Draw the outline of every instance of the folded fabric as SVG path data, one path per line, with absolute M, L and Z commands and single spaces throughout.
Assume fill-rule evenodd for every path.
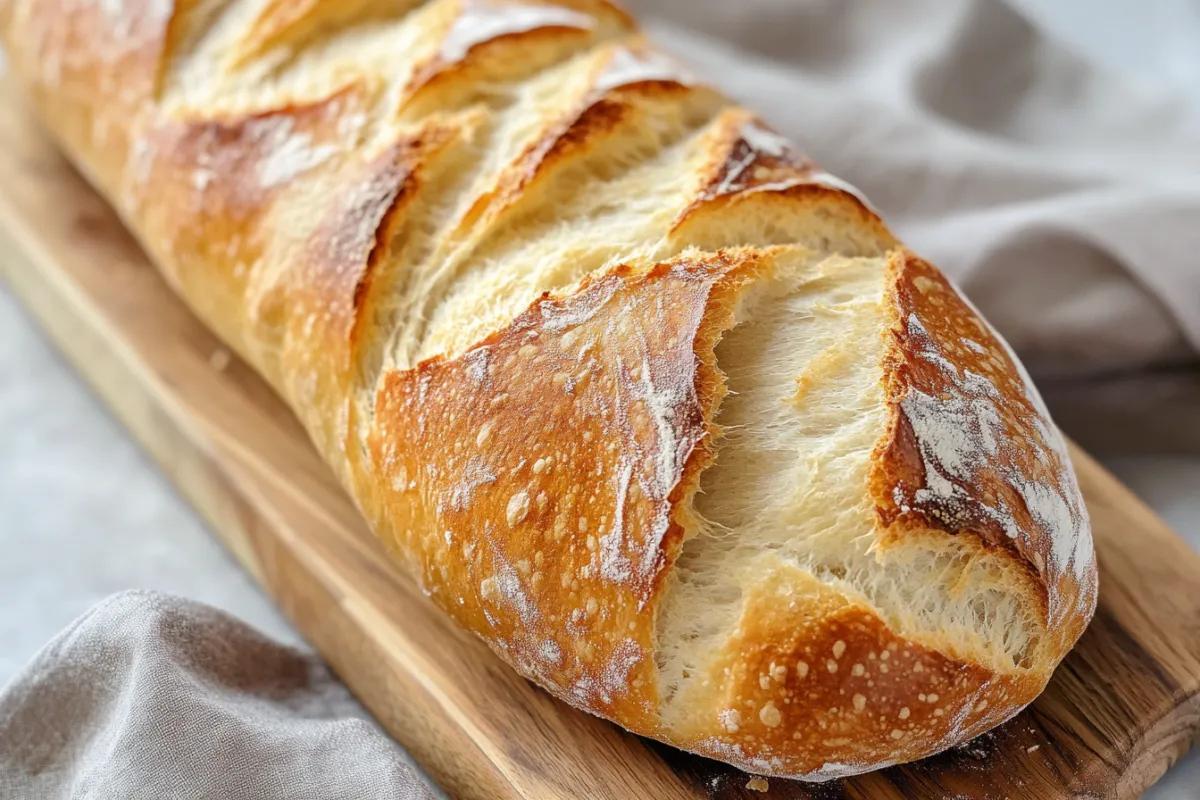
M 145 800 L 376 800 L 380 798 L 431 800 L 434 796 L 404 753 L 365 713 L 316 656 L 277 644 L 231 616 L 203 604 L 154 592 L 130 591 L 112 597 L 90 610 L 48 644 L 0 695 L 0 798 L 18 800 L 100 799 Z

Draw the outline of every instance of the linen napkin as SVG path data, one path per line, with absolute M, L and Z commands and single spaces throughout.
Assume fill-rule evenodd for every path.
M 7 800 L 373 800 L 380 798 L 431 800 L 436 797 L 396 743 L 380 730 L 315 655 L 275 643 L 230 615 L 194 601 L 154 592 L 128 591 L 98 604 L 52 640 L 0 695 L 0 798 Z

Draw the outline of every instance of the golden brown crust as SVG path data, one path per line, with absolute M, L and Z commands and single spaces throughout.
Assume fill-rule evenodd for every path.
M 336 248 L 302 239 L 282 241 L 275 226 L 290 213 L 289 196 L 298 179 L 333 183 L 336 176 L 352 169 L 357 133 L 347 122 L 370 96 L 363 87 L 351 86 L 325 99 L 298 106 L 223 120 L 171 120 L 147 127 L 129 163 L 121 188 L 126 213 L 137 218 L 140 238 L 205 321 L 261 369 L 295 406 L 326 454 L 337 436 L 338 420 L 343 416 L 331 388 L 341 373 L 355 284 L 366 260 L 352 266 L 329 264 L 329 257 Z M 300 261 L 301 270 L 273 270 L 286 249 L 296 252 L 310 248 L 317 257 Z M 304 369 L 286 368 L 283 361 L 296 352 Z M 347 228 L 337 239 L 344 242 L 354 238 L 355 228 Z M 324 211 L 326 215 L 338 213 L 338 203 Z M 320 223 L 309 238 L 322 236 Z M 259 359 L 258 352 L 271 352 L 270 359 Z
M 632 30 L 632 22 L 624 12 L 602 0 L 575 0 L 571 2 L 532 3 L 522 2 L 488 2 L 484 0 L 460 0 L 440 34 L 438 47 L 415 68 L 406 88 L 409 103 L 421 93 L 429 94 L 438 90 L 466 84 L 479 77 L 493 82 L 532 73 L 556 61 L 588 41 L 595 41 L 612 32 Z M 511 58 L 513 48 L 520 48 L 521 58 Z
M 275 179 L 270 172 L 279 142 L 295 135 L 312 144 L 311 152 L 322 156 L 322 163 L 301 160 L 299 173 L 330 166 L 334 156 L 346 156 L 338 141 L 344 115 L 363 102 L 353 86 L 324 100 L 277 111 L 222 120 L 170 120 L 147 126 L 129 157 L 118 185 L 124 216 L 137 220 L 136 231 L 145 248 L 163 265 L 163 273 L 183 293 L 205 321 L 245 357 L 254 359 L 248 345 L 252 331 L 258 330 L 269 339 L 271 349 L 278 350 L 285 325 L 282 308 L 273 307 L 250 291 L 251 284 L 262 276 L 258 267 L 277 246 L 270 222 L 288 187 L 288 181 Z M 278 388 L 283 388 L 277 364 L 259 366 Z
M 672 514 L 709 457 L 706 445 L 718 388 L 710 355 L 717 328 L 731 320 L 718 296 L 732 291 L 760 266 L 761 257 L 728 253 L 644 267 L 620 266 L 562 299 L 542 298 L 508 327 L 455 359 L 433 359 L 410 371 L 389 373 L 379 396 L 370 443 L 376 483 L 388 487 L 369 511 L 391 531 L 396 549 L 419 568 L 426 588 L 440 605 L 529 676 L 571 702 L 645 733 L 656 732 L 657 690 L 653 658 L 653 603 L 683 531 Z
M 117 9 L 102 3 L 73 4 L 68 11 L 55 2 L 34 3 L 5 0 L 11 6 L 5 32 L 10 37 L 18 31 L 23 46 L 15 47 L 10 39 L 6 52 L 15 70 L 23 74 L 33 102 L 45 119 L 53 120 L 55 132 L 74 152 L 89 155 L 83 169 L 102 185 L 112 187 L 133 144 L 134 127 L 129 124 L 145 113 L 145 102 L 155 96 L 173 17 L 190 3 L 165 3 L 158 0 L 131 0 Z
M 364 104 L 362 87 L 348 87 L 318 101 L 225 119 L 171 120 L 146 127 L 132 153 L 123 184 L 123 202 L 129 211 L 146 220 L 165 251 L 197 252 L 196 267 L 210 273 L 213 262 L 228 268 L 240 263 L 255 263 L 270 232 L 262 229 L 273 205 L 291 181 L 319 168 L 329 168 L 335 156 L 345 157 L 357 140 L 342 122 Z M 278 154 L 288 141 L 304 141 L 304 151 L 293 161 Z M 187 280 L 186 274 L 174 274 L 176 280 Z M 231 243 L 239 249 L 230 254 Z
M 701 207 L 756 192 L 781 192 L 804 183 L 813 183 L 820 170 L 810 159 L 794 150 L 793 146 L 772 130 L 756 116 L 743 109 L 731 109 L 723 116 L 710 145 L 714 158 L 701 175 L 700 185 L 691 204 L 680 213 L 673 225 L 676 229 Z
M 570 702 L 641 733 L 758 771 L 813 780 L 933 753 L 1000 721 L 1032 699 L 1091 616 L 1096 580 L 1084 510 L 1059 438 L 1015 357 L 938 271 L 905 253 L 858 193 L 820 170 L 750 113 L 734 108 L 638 37 L 628 16 L 604 0 L 357 0 L 345 3 L 273 0 L 251 10 L 235 0 L 217 10 L 191 0 L 69 4 L 62 0 L 0 0 L 8 52 L 42 116 L 121 213 L 192 308 L 281 391 L 387 544 L 416 568 L 433 599 L 520 670 Z M 656 613 L 685 532 L 695 532 L 691 500 L 714 453 L 724 382 L 713 352 L 747 287 L 774 273 L 781 249 L 847 257 L 893 255 L 885 291 L 892 323 L 880 373 L 889 406 L 869 488 L 885 548 L 921 537 L 952 537 L 1000 555 L 1044 631 L 1023 663 L 1004 671 L 900 629 L 865 599 L 782 562 L 746 593 L 738 627 L 716 652 L 707 683 L 711 702 L 666 721 L 656 660 Z M 479 244 L 493 232 L 520 237 L 526 217 L 554 218 L 554 200 L 604 188 L 614 175 L 661 158 L 684 171 L 659 207 L 644 203 L 604 235 L 642 237 L 615 257 L 598 245 L 602 267 L 574 286 L 561 285 L 464 351 L 412 364 L 395 353 L 400 336 L 414 354 L 438 290 L 498 253 Z M 410 48 L 379 47 L 356 60 L 358 43 L 402 30 Z M 566 222 L 585 234 L 614 211 L 581 203 L 588 211 Z M 396 309 L 396 294 L 414 285 L 431 290 L 411 308 Z M 232 11 L 245 12 L 246 28 L 213 34 Z M 506 278 L 518 282 L 537 265 L 515 259 Z M 557 245 L 530 257 L 535 262 L 574 257 Z
M 697 180 L 688 203 L 672 221 L 670 236 L 688 242 L 696 232 L 713 226 L 713 221 L 739 214 L 754 219 L 779 220 L 785 229 L 798 220 L 813 219 L 826 221 L 825 238 L 837 227 L 853 231 L 855 236 L 849 240 L 834 242 L 822 239 L 822 234 L 798 229 L 799 238 L 825 249 L 840 250 L 846 255 L 879 255 L 900 245 L 856 188 L 830 175 L 753 113 L 737 107 L 723 110 L 716 119 L 706 145 L 707 159 L 696 171 Z
M 919 758 L 976 735 L 1002 721 L 1032 697 L 1027 687 L 997 679 L 989 669 L 956 661 L 898 636 L 871 610 L 797 567 L 787 566 L 763 576 L 756 592 L 748 598 L 737 630 L 709 671 L 717 702 L 693 729 L 672 734 L 676 745 L 731 762 L 753 772 L 822 781 Z
M 419 5 L 420 0 L 394 0 L 379 2 L 368 0 L 341 0 L 331 3 L 320 0 L 271 0 L 263 4 L 257 15 L 248 27 L 230 66 L 240 66 L 277 48 L 296 48 L 318 35 L 328 36 L 348 26 L 403 13 Z
M 1005 345 L 937 270 L 902 250 L 894 252 L 889 269 L 886 304 L 894 317 L 883 368 L 891 422 L 872 459 L 871 492 L 879 517 L 878 546 L 885 549 L 904 537 L 969 536 L 984 549 L 1007 553 L 1025 593 L 1035 604 L 1043 636 L 1015 668 L 1001 671 L 945 646 L 925 646 L 896 632 L 866 600 L 815 578 L 808 570 L 782 562 L 758 578 L 741 611 L 735 631 L 706 668 L 700 710 L 689 714 L 664 736 L 674 744 L 760 773 L 822 781 L 922 757 L 977 735 L 1014 715 L 1041 691 L 1055 666 L 1082 632 L 1096 605 L 1096 576 L 1086 518 L 1058 433 L 1046 425 L 1047 414 Z M 1047 508 L 1064 516 L 1052 519 Z
M 544 127 L 524 148 L 516 160 L 497 177 L 494 187 L 479 197 L 460 223 L 459 232 L 475 227 L 487 227 L 533 192 L 531 188 L 548 179 L 554 170 L 604 147 L 606 138 L 632 121 L 644 120 L 645 114 L 639 112 L 638 104 L 652 98 L 695 103 L 724 102 L 710 89 L 693 87 L 690 75 L 675 63 L 650 49 L 645 42 L 639 41 L 632 44 L 616 46 L 604 53 L 581 97 L 556 120 Z

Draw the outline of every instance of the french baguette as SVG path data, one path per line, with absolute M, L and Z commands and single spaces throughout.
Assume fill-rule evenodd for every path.
M 516 669 L 568 703 L 670 744 L 764 774 L 821 781 L 922 757 L 963 741 L 1011 717 L 1038 694 L 1095 611 L 1097 577 L 1087 516 L 1063 442 L 1016 356 L 940 272 L 905 249 L 859 194 L 643 40 L 626 13 L 604 0 L 0 0 L 0 23 L 13 70 L 63 149 L 115 207 L 185 302 L 286 399 L 387 548 L 417 576 L 432 599 Z

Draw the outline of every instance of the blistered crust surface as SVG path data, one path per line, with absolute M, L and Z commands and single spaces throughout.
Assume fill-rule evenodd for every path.
M 1096 604 L 1097 577 L 1088 516 L 1063 443 L 1034 387 L 1005 343 L 936 268 L 901 251 L 893 256 L 896 320 L 890 357 L 885 367 L 889 398 L 895 405 L 894 431 L 879 453 L 873 487 L 882 522 L 897 533 L 907 528 L 936 528 L 951 534 L 970 532 L 992 547 L 1009 550 L 1036 573 L 1044 591 L 1046 625 L 1054 631 L 1067 619 L 1071 624 L 1049 636 L 1062 656 L 1078 636 Z
M 1002 721 L 1029 698 L 1029 687 L 996 679 L 990 670 L 959 662 L 894 634 L 873 611 L 796 566 L 782 563 L 763 577 L 746 601 L 739 625 L 708 671 L 710 711 L 692 717 L 689 725 L 676 733 L 678 745 L 759 773 L 826 781 L 920 758 L 964 740 Z
M 388 489 L 380 502 L 399 551 L 418 566 L 432 598 L 531 677 L 578 705 L 648 734 L 657 730 L 652 603 L 683 531 L 672 514 L 706 459 L 707 423 L 717 390 L 709 360 L 721 303 L 713 298 L 735 286 L 755 264 L 737 256 L 709 256 L 702 262 L 685 257 L 644 271 L 622 266 L 563 299 L 543 298 L 506 328 L 454 360 L 437 359 L 385 376 L 370 442 L 377 477 Z

